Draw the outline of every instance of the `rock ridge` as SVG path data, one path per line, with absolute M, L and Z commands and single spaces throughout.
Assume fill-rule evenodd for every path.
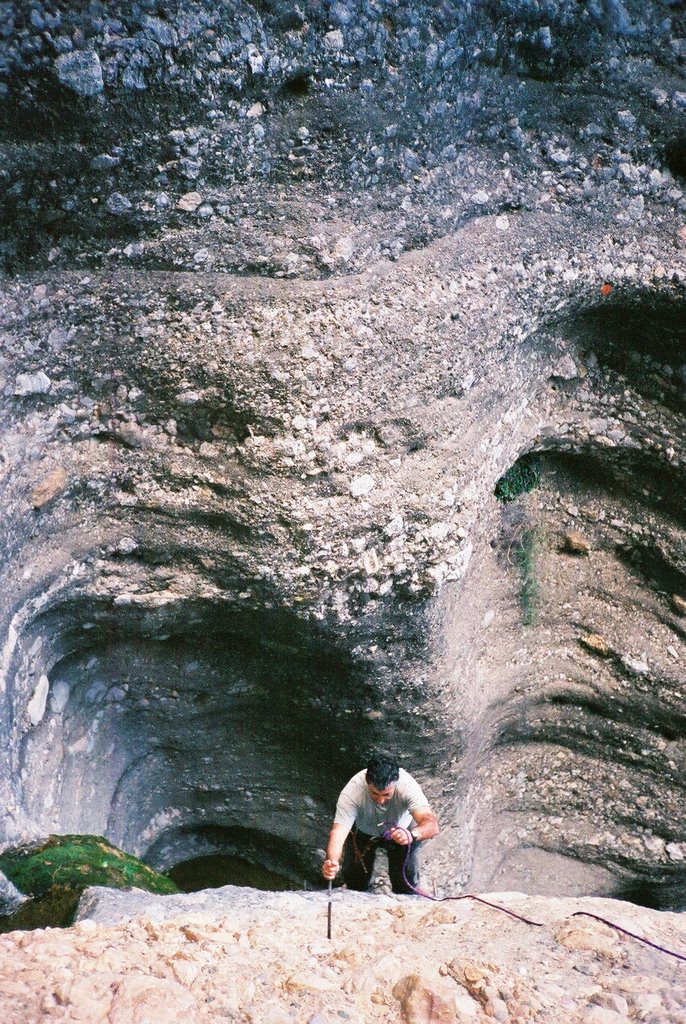
M 604 917 L 648 939 L 683 951 L 686 947 L 686 926 L 683 915 L 652 911 L 616 901 L 593 899 L 547 899 L 510 892 L 488 894 L 487 899 L 544 923 L 536 929 L 484 905 L 466 901 L 436 904 L 414 897 L 333 893 L 332 940 L 327 940 L 327 893 L 262 893 L 230 886 L 181 897 L 151 897 L 136 891 L 89 890 L 82 899 L 80 920 L 70 929 L 1 936 L 0 988 L 6 1024 L 69 1020 L 147 1022 L 234 1020 L 238 1024 L 331 1024 L 335 1021 L 462 1022 L 531 1021 L 540 1024 L 619 1024 L 642 1020 L 654 1024 L 680 1024 L 686 1004 L 683 964 L 591 918 L 571 916 L 580 911 Z

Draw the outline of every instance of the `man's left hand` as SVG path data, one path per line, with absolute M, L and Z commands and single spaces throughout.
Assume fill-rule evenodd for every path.
M 392 841 L 399 845 L 404 846 L 410 845 L 412 842 L 412 838 L 408 830 L 396 827 L 390 830 L 390 837 Z

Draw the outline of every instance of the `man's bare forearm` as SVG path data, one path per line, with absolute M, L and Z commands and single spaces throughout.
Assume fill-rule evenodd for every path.
M 422 841 L 431 839 L 438 835 L 440 830 L 438 822 L 434 814 L 428 810 L 421 812 L 415 812 L 413 815 L 416 823 L 411 829 L 413 837 L 416 841 Z
M 327 846 L 326 859 L 323 864 L 322 873 L 329 881 L 333 880 L 338 872 L 343 851 L 345 840 L 350 830 L 348 827 L 335 822 L 331 830 Z
M 332 828 L 330 834 L 327 847 L 327 859 L 333 861 L 340 862 L 343 851 L 345 840 L 350 829 L 335 822 Z

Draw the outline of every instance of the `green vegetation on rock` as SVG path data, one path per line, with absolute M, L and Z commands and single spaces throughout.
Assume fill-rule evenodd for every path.
M 524 531 L 517 548 L 517 561 L 521 575 L 520 601 L 525 625 L 536 625 L 538 618 L 538 614 L 540 599 L 540 584 L 537 566 L 537 559 L 544 542 L 543 532 L 538 526 Z
M 44 841 L 4 851 L 0 856 L 0 869 L 21 893 L 33 898 L 0 924 L 0 931 L 51 926 L 65 926 L 71 923 L 81 893 L 89 886 L 102 886 L 121 889 L 136 888 L 159 894 L 172 894 L 180 891 L 171 879 L 155 871 L 136 858 L 118 849 L 102 837 L 85 835 L 51 835 Z
M 514 501 L 517 497 L 534 489 L 538 485 L 540 478 L 540 466 L 539 459 L 533 455 L 524 455 L 497 481 L 494 490 L 495 496 L 503 503 Z

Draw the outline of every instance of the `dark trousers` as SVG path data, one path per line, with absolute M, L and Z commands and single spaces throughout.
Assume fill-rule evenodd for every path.
M 412 890 L 406 883 L 403 877 L 403 869 L 409 883 L 415 887 L 419 886 L 419 872 L 418 857 L 420 842 L 413 842 L 409 849 L 384 838 L 372 837 L 353 828 L 346 840 L 343 859 L 343 880 L 349 889 L 359 891 L 367 891 L 372 875 L 377 850 L 381 848 L 387 852 L 392 892 L 400 894 L 411 894 Z

